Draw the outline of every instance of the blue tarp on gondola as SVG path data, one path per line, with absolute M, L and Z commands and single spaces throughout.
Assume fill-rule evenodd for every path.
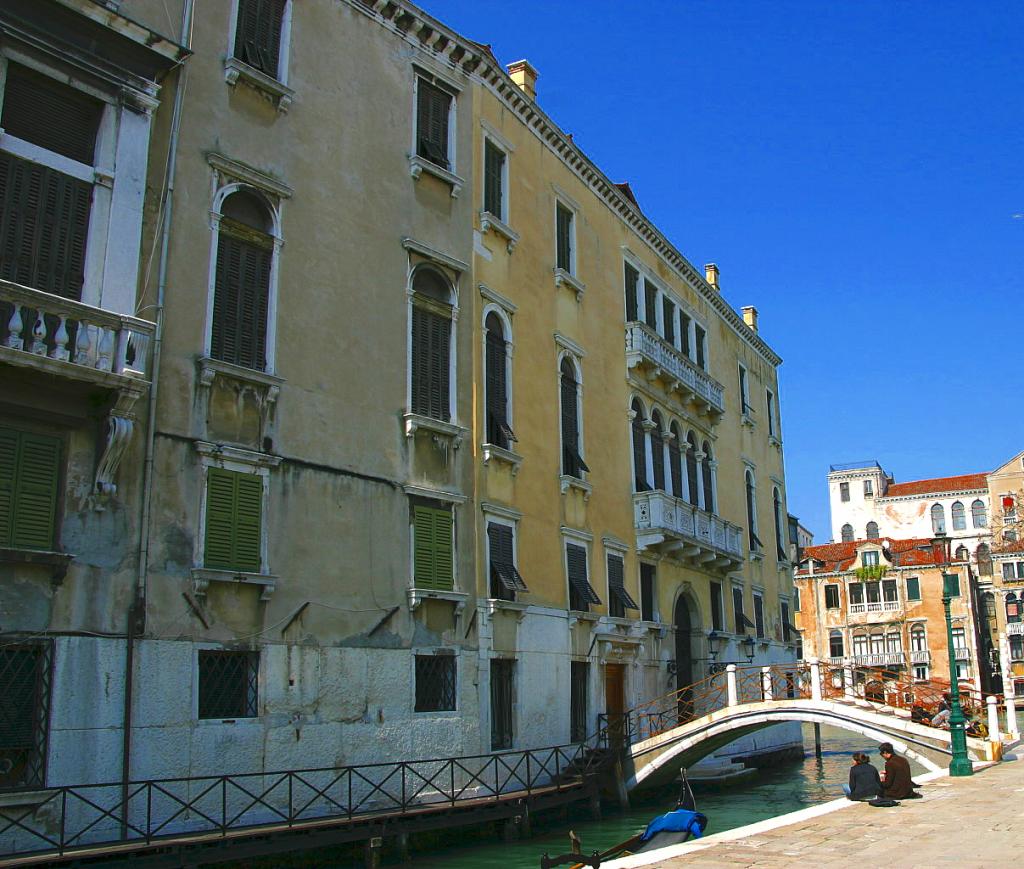
M 658 832 L 688 832 L 695 838 L 699 838 L 702 834 L 708 823 L 706 816 L 700 813 L 683 809 L 679 809 L 667 813 L 656 818 L 650 823 L 641 837 L 641 842 L 649 841 Z

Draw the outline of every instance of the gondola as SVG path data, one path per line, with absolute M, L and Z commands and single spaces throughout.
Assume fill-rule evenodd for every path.
M 691 838 L 700 838 L 709 823 L 706 816 L 697 811 L 695 798 L 684 769 L 680 768 L 680 790 L 675 809 L 653 819 L 644 831 L 602 852 L 594 851 L 589 857 L 583 854 L 581 841 L 571 830 L 569 834 L 572 849 L 570 853 L 551 857 L 546 853 L 541 857 L 540 864 L 541 869 L 570 865 L 571 869 L 599 868 L 602 862 L 633 854 L 649 852 L 672 845 L 684 843 Z

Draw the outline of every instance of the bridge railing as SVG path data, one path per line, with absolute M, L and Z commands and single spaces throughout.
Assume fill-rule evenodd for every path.
M 433 807 L 454 807 L 469 800 L 494 799 L 534 795 L 539 789 L 561 791 L 598 772 L 605 759 L 586 743 L 461 757 L 269 772 L 132 781 L 125 791 L 121 782 L 41 788 L 29 795 L 0 789 L 0 855 L 63 854 L 85 847 L 131 842 L 149 844 L 180 836 L 220 834 L 268 825 L 291 827 L 304 822 L 331 818 L 352 820 L 364 815 L 397 814 Z

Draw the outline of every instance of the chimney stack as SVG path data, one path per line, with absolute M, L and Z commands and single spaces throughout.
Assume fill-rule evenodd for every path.
M 526 59 L 507 64 L 507 71 L 512 80 L 524 93 L 531 100 L 536 100 L 536 83 L 540 73 Z
M 758 312 L 755 306 L 745 306 L 741 308 L 744 322 L 753 332 L 758 333 Z
M 705 265 L 705 274 L 707 283 L 716 290 L 720 292 L 719 281 L 719 270 L 717 265 L 713 263 L 709 263 Z

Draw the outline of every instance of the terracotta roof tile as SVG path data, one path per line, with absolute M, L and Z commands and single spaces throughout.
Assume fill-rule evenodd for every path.
M 858 540 L 847 542 L 832 543 L 804 548 L 804 557 L 823 563 L 825 567 L 815 567 L 815 573 L 830 572 L 840 572 L 849 570 L 856 558 L 857 548 L 867 542 L 878 543 L 888 540 L 889 546 L 888 550 L 893 556 L 892 567 L 936 565 L 931 549 L 929 538 L 897 540 L 886 537 L 881 540 Z M 806 568 L 800 568 L 798 575 L 805 576 L 810 574 Z
M 987 473 L 982 473 L 970 474 L 890 484 L 887 488 L 883 497 L 895 497 L 945 492 L 962 491 L 987 488 Z

